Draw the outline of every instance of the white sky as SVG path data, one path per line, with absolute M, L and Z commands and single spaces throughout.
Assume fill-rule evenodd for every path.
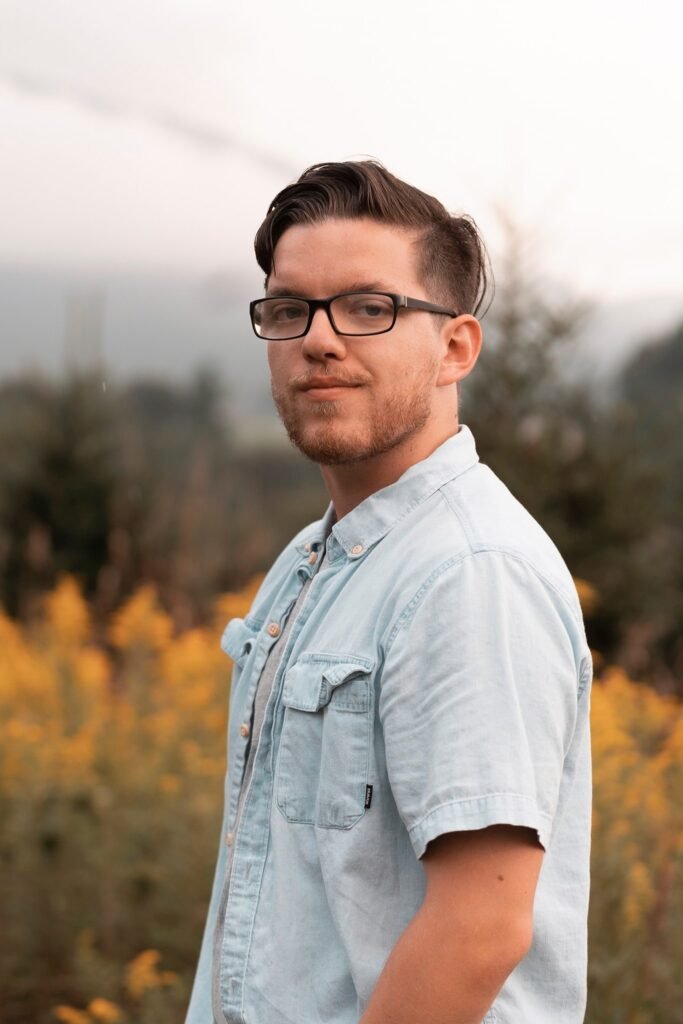
M 50 4 L 0 0 L 0 262 L 42 265 L 209 271 L 221 269 L 258 284 L 251 240 L 273 194 L 313 161 L 372 155 L 394 172 L 440 198 L 450 209 L 471 212 L 496 252 L 494 205 L 502 203 L 536 234 L 546 269 L 575 288 L 611 301 L 683 292 L 683 134 L 680 129 L 682 8 L 668 0 L 578 0 L 561 6 L 544 0 L 345 0 L 345 4 L 273 0 L 251 5 L 214 0 L 51 0 Z

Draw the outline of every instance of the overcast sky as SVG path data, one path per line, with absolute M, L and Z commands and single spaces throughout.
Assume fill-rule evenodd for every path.
M 204 0 L 52 0 L 48 3 L 0 0 L 0 263 L 225 272 L 256 286 L 260 278 L 253 265 L 252 237 L 274 193 L 312 161 L 372 155 L 455 210 L 471 212 L 494 247 L 496 239 L 495 205 L 502 203 L 536 234 L 547 271 L 583 292 L 614 301 L 683 292 L 683 182 L 681 7 L 668 0 L 578 0 L 562 5 L 542 0 L 348 0 L 343 4 L 273 0 L 252 5 Z

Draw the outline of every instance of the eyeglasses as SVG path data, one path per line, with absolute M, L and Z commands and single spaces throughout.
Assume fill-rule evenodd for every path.
M 253 300 L 250 304 L 250 318 L 255 335 L 265 340 L 288 340 L 305 336 L 309 330 L 315 313 L 320 308 L 325 310 L 333 330 L 339 335 L 350 336 L 364 336 L 385 333 L 393 329 L 399 309 L 413 309 L 455 317 L 458 313 L 419 299 L 387 292 L 359 292 L 353 291 L 336 295 L 326 299 L 305 299 L 294 296 L 279 296 Z

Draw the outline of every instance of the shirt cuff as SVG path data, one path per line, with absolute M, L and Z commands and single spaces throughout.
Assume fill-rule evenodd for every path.
M 541 845 L 547 850 L 550 836 L 552 822 L 549 816 L 541 811 L 533 798 L 522 794 L 510 793 L 493 793 L 479 797 L 455 800 L 441 804 L 424 815 L 422 819 L 408 830 L 411 842 L 418 859 L 422 857 L 429 841 L 444 833 L 455 831 L 466 831 L 482 829 L 495 824 L 505 824 L 528 827 L 536 830 Z

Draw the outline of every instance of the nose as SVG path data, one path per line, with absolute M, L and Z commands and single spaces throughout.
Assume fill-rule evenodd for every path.
M 322 360 L 332 358 L 343 358 L 346 352 L 346 348 L 343 337 L 335 333 L 325 309 L 317 309 L 313 316 L 309 330 L 302 340 L 302 353 L 308 358 L 314 360 Z

